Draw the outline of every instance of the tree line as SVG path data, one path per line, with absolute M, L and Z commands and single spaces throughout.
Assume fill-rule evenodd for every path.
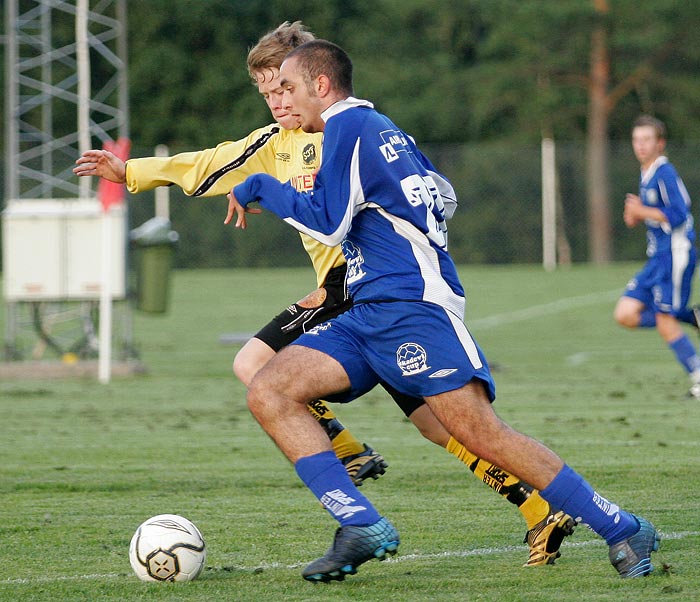
M 700 5 L 686 0 L 658 0 L 650 4 L 629 0 L 273 0 L 133 0 L 127 3 L 129 66 L 130 131 L 135 154 L 152 154 L 154 145 L 167 144 L 173 152 L 210 147 L 223 140 L 234 140 L 271 121 L 269 112 L 244 68 L 247 51 L 261 35 L 285 21 L 302 20 L 315 34 L 343 45 L 355 62 L 355 95 L 368 99 L 422 144 L 435 150 L 438 166 L 456 180 L 457 190 L 473 208 L 451 228 L 453 251 L 466 261 L 539 260 L 540 249 L 531 232 L 537 231 L 539 192 L 539 142 L 544 137 L 553 138 L 564 152 L 558 165 L 563 223 L 575 260 L 601 262 L 627 256 L 628 233 L 623 231 L 615 204 L 623 190 L 636 188 L 636 162 L 628 148 L 631 122 L 641 111 L 653 114 L 667 122 L 672 148 L 700 141 L 700 41 Z M 219 229 L 219 220 L 211 223 L 212 206 L 208 201 L 180 199 L 174 190 L 173 220 L 183 239 L 179 260 L 182 265 L 234 265 L 243 258 L 260 262 L 252 244 Z M 485 231 L 500 239 L 506 255 L 487 252 L 478 241 Z M 265 222 L 266 230 L 298 246 L 294 233 L 286 233 L 282 225 Z M 135 198 L 132 212 L 137 223 L 149 211 Z M 644 246 L 635 234 L 636 248 Z

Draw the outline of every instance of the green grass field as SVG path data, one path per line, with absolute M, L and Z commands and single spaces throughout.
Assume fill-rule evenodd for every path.
M 337 410 L 341 419 L 358 437 L 383 453 L 391 466 L 385 476 L 362 489 L 401 532 L 400 554 L 387 563 L 370 562 L 344 582 L 318 586 L 302 581 L 299 570 L 329 547 L 335 524 L 298 480 L 294 471 L 250 417 L 241 388 L 229 371 L 237 347 L 219 344 L 221 333 L 253 332 L 273 314 L 314 287 L 311 270 L 175 272 L 171 310 L 166 316 L 135 315 L 134 335 L 149 373 L 101 385 L 91 379 L 0 381 L 0 600 L 114 601 L 431 601 L 689 601 L 700 597 L 700 460 L 700 404 L 684 397 L 689 383 L 655 332 L 625 332 L 613 323 L 611 314 L 617 295 L 637 266 L 617 265 L 602 269 L 582 266 L 547 274 L 537 267 L 465 267 L 460 271 L 468 294 L 468 323 L 493 364 L 498 388 L 497 412 L 512 425 L 546 442 L 608 498 L 651 519 L 663 534 L 662 547 L 653 557 L 657 570 L 648 578 L 623 581 L 609 564 L 603 541 L 581 526 L 564 544 L 556 566 L 525 569 L 524 523 L 516 509 L 476 480 L 454 456 L 422 439 L 382 390 Z M 143 584 L 130 571 L 127 546 L 136 527 L 150 515 L 180 513 L 197 523 L 208 544 L 207 569 L 196 582 Z

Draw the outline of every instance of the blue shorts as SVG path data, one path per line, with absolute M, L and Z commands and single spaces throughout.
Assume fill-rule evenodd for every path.
M 491 401 L 495 400 L 495 385 L 483 353 L 461 320 L 453 314 L 434 304 L 421 302 L 379 302 L 356 305 L 338 317 L 315 327 L 292 343 L 321 351 L 337 360 L 344 368 L 351 382 L 351 390 L 340 395 L 323 398 L 335 401 L 351 401 L 370 390 L 382 380 L 401 392 L 416 397 L 432 396 L 459 388 L 475 379 L 482 382 Z
M 622 295 L 636 299 L 657 313 L 676 315 L 688 305 L 692 288 L 692 280 L 696 263 L 696 250 L 692 246 L 687 253 L 677 253 L 673 255 L 664 255 L 651 257 L 644 266 L 628 283 Z

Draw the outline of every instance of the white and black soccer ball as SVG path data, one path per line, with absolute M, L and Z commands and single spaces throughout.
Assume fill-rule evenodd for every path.
M 129 550 L 130 563 L 136 575 L 143 581 L 189 581 L 195 579 L 203 570 L 206 559 L 206 549 L 204 540 L 198 528 L 189 520 L 181 516 L 173 514 L 162 514 L 150 518 L 141 524 L 132 537 Z

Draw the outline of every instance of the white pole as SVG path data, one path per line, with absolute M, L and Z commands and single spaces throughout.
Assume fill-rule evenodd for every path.
M 542 177 L 542 230 L 543 266 L 545 270 L 550 271 L 554 270 L 556 266 L 556 178 L 555 155 L 555 142 L 549 138 L 543 138 L 541 145 Z
M 89 0 L 77 0 L 76 11 L 76 51 L 78 82 L 78 132 L 79 154 L 91 149 L 91 139 L 89 118 L 91 89 L 90 80 L 90 64 L 87 20 L 88 22 L 88 8 Z M 79 195 L 83 200 L 91 197 L 91 178 L 79 178 Z
M 111 288 L 112 246 L 112 232 L 109 211 L 102 210 L 100 218 L 101 222 L 101 277 L 99 315 L 99 335 L 98 378 L 100 383 L 109 383 L 111 379 L 112 306 Z M 78 88 L 79 92 L 78 123 L 79 149 L 81 153 L 91 148 L 91 139 L 89 118 L 90 108 L 90 67 L 88 27 L 89 0 L 77 0 L 76 9 L 76 55 L 78 63 Z M 90 198 L 90 178 L 80 178 L 80 197 Z
M 99 382 L 105 384 L 111 381 L 111 354 L 112 332 L 112 299 L 111 292 L 112 248 L 112 229 L 111 208 L 101 212 L 101 247 L 102 279 L 100 291 L 99 328 L 99 349 L 98 376 Z
M 170 188 L 166 186 L 160 186 L 155 189 L 155 215 L 170 220 L 169 201 L 169 194 Z M 169 149 L 167 145 L 160 144 L 155 147 L 155 157 L 165 157 L 169 156 Z

